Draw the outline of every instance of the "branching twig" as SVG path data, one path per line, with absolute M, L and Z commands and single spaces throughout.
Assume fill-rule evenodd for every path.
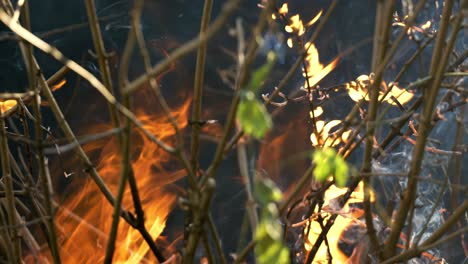
M 169 146 L 153 135 L 143 127 L 143 125 L 129 109 L 121 105 L 105 86 L 92 74 L 74 61 L 67 58 L 57 49 L 42 40 L 18 24 L 12 23 L 11 17 L 10 17 L 0 8 L 0 20 L 13 31 L 25 40 L 53 57 L 57 60 L 64 64 L 79 75 L 88 81 L 108 102 L 116 107 L 124 116 L 128 118 L 152 141 L 169 153 L 173 153 L 175 150 L 170 146 Z
M 10 226 L 9 230 L 5 232 L 7 234 L 6 239 L 8 239 L 8 243 L 12 250 L 8 250 L 11 255 L 9 256 L 11 263 L 21 263 L 20 243 L 18 234 L 18 230 L 16 230 L 15 203 L 14 198 L 12 177 L 8 152 L 8 144 L 6 134 L 6 126 L 4 118 L 0 118 L 0 144 L 2 172 L 2 177 L 4 184 L 6 200 L 6 211 L 8 215 L 8 219 L 6 223 L 3 224 L 6 226 Z
M 383 71 L 384 67 L 379 63 L 386 63 L 385 61 L 387 44 L 390 36 L 391 23 L 393 18 L 394 2 L 378 1 L 378 11 L 380 11 L 377 16 L 380 20 L 376 26 L 374 48 L 378 50 L 373 54 L 378 56 L 373 58 L 374 66 L 373 70 L 376 74 L 375 78 L 371 84 L 369 89 L 370 95 L 370 101 L 368 113 L 366 118 L 367 128 L 363 161 L 361 170 L 363 173 L 367 173 L 371 172 L 372 162 L 372 152 L 374 144 L 374 140 L 375 126 L 372 124 L 375 120 L 377 115 L 379 104 L 380 85 L 383 78 Z M 380 245 L 373 221 L 372 210 L 370 199 L 370 177 L 363 178 L 364 190 L 364 215 L 368 234 L 370 241 L 371 247 L 380 259 L 382 258 Z
M 42 126 L 42 118 L 40 108 L 40 98 L 39 96 L 40 90 L 37 85 L 37 79 L 34 62 L 33 47 L 28 43 L 24 44 L 20 42 L 20 45 L 28 71 L 28 78 L 30 90 L 34 92 L 33 101 L 34 122 L 35 132 L 36 158 L 38 162 L 39 172 L 39 176 L 43 193 L 46 213 L 49 217 L 46 221 L 48 240 L 53 259 L 56 264 L 61 263 L 55 227 L 54 216 L 54 209 L 52 205 L 53 201 L 53 194 L 52 185 L 50 181 L 49 172 L 47 166 L 47 162 L 44 153 L 44 148 L 42 136 L 43 131 Z M 29 4 L 24 6 L 22 18 L 26 28 L 30 30 Z
M 399 255 L 391 256 L 381 264 L 386 264 L 395 263 L 410 259 L 419 255 L 423 252 L 435 247 L 446 242 L 451 239 L 460 235 L 468 231 L 466 227 L 446 236 L 444 239 L 441 239 L 452 226 L 456 225 L 456 223 L 466 212 L 468 208 L 468 201 L 466 201 L 461 205 L 459 206 L 443 225 L 438 228 L 432 235 L 419 246 L 415 244 L 415 247 L 403 252 Z
M 152 77 L 158 76 L 174 62 L 198 48 L 200 44 L 205 43 L 217 32 L 222 28 L 227 20 L 237 7 L 241 0 L 230 0 L 224 5 L 222 10 L 220 14 L 216 20 L 208 27 L 205 33 L 190 41 L 175 50 L 174 52 L 170 53 L 168 58 L 159 63 L 151 69 L 150 74 L 146 74 L 138 78 L 134 81 L 128 84 L 126 88 L 124 89 L 124 93 L 129 93 L 133 92 L 138 89 Z
M 96 11 L 94 0 L 86 0 L 85 3 L 88 18 L 93 40 L 95 50 L 97 57 L 102 80 L 105 86 L 112 95 L 114 93 L 113 89 L 111 73 L 110 74 L 109 60 L 110 54 L 107 53 L 105 48 Z M 111 119 L 115 127 L 120 127 L 117 110 L 114 104 L 108 103 Z
M 414 149 L 410 170 L 408 176 L 407 188 L 402 199 L 394 221 L 391 228 L 392 230 L 385 244 L 384 253 L 385 258 L 389 258 L 395 254 L 396 246 L 401 231 L 406 221 L 407 214 L 410 207 L 414 204 L 416 197 L 417 184 L 418 182 L 416 177 L 419 175 L 426 145 L 426 141 L 432 126 L 431 124 L 433 111 L 437 97 L 438 92 L 448 58 L 452 48 L 462 20 L 462 9 L 457 16 L 455 24 L 452 30 L 452 35 L 448 43 L 445 48 L 445 53 L 443 50 L 446 32 L 448 28 L 449 20 L 452 11 L 453 1 L 449 0 L 445 4 L 436 44 L 433 56 L 429 75 L 434 77 L 430 88 L 425 94 L 425 103 L 419 127 L 416 145 Z
M 190 160 L 192 167 L 193 172 L 198 170 L 198 161 L 199 135 L 201 127 L 197 125 L 200 120 L 201 116 L 202 105 L 202 101 L 204 78 L 205 72 L 204 74 L 205 65 L 207 44 L 204 42 L 198 46 L 196 64 L 194 86 L 193 100 L 191 120 L 195 125 L 192 126 L 191 141 L 191 151 Z M 213 3 L 213 0 L 205 0 L 201 22 L 199 34 L 200 39 L 206 32 L 211 16 L 211 11 Z

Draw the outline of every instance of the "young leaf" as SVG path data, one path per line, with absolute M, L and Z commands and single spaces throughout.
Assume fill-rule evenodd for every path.
M 266 63 L 254 71 L 248 85 L 248 89 L 249 89 L 255 93 L 259 90 L 262 85 L 263 82 L 267 77 L 273 67 L 276 57 L 275 53 L 271 51 L 268 54 Z
M 281 201 L 282 197 L 282 193 L 281 191 L 271 179 L 265 177 L 261 177 L 257 173 L 254 178 L 254 194 L 257 201 L 262 205 L 267 205 L 268 203 L 277 202 Z
M 240 125 L 246 134 L 254 137 L 258 139 L 263 137 L 268 130 L 272 127 L 272 121 L 271 117 L 264 106 L 256 99 L 252 91 L 248 91 L 243 99 L 240 103 L 238 107 L 236 115 Z
M 335 184 L 339 187 L 343 186 L 346 184 L 348 177 L 348 166 L 345 160 L 339 155 L 336 152 L 333 148 L 326 147 L 322 149 L 317 149 L 314 151 L 312 159 L 315 164 L 315 167 L 313 172 L 316 179 L 321 182 L 325 181 L 328 177 L 333 175 L 335 180 Z
M 335 173 L 334 171 L 335 182 L 338 187 L 341 187 L 345 186 L 348 179 L 348 166 L 346 162 L 341 156 L 337 155 L 335 159 Z
M 255 239 L 257 242 L 255 249 L 255 254 L 257 263 L 262 264 L 276 263 L 287 264 L 289 263 L 289 252 L 287 247 L 282 243 L 283 229 L 278 220 L 279 214 L 277 206 L 273 203 L 269 203 L 262 211 L 261 220 L 255 232 Z

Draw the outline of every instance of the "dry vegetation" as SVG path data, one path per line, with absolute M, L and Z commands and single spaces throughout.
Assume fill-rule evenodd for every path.
M 198 36 L 168 51 L 162 60 L 153 61 L 141 26 L 144 0 L 133 0 L 125 46 L 119 55 L 105 46 L 94 0 L 84 0 L 94 47 L 92 52 L 98 69 L 97 75 L 79 62 L 67 58 L 61 51 L 31 32 L 29 1 L 0 0 L 0 19 L 17 41 L 26 70 L 27 86 L 17 91 L 0 89 L 0 142 L 1 164 L 0 195 L 0 262 L 5 263 L 194 263 L 394 263 L 412 260 L 416 263 L 443 263 L 448 260 L 461 261 L 468 256 L 466 183 L 466 102 L 466 27 L 468 4 L 467 0 L 425 1 L 376 1 L 375 28 L 373 39 L 349 47 L 327 63 L 323 62 L 316 47 L 324 28 L 340 1 L 331 1 L 324 10 L 303 21 L 303 15 L 289 11 L 288 3 L 264 0 L 258 3 L 256 24 L 250 25 L 232 17 L 243 1 L 227 0 L 218 14 L 212 14 L 213 0 L 205 0 Z M 243 185 L 245 219 L 230 227 L 240 233 L 237 253 L 222 246 L 224 238 L 210 208 L 217 198 L 216 190 L 223 181 L 222 164 L 228 155 L 234 155 Z M 90 84 L 107 103 L 108 123 L 83 134 L 64 117 L 64 109 L 55 98 L 55 91 L 61 89 L 71 75 Z M 306 105 L 308 153 L 296 153 L 295 159 L 303 159 L 309 167 L 297 168 L 285 187 L 280 177 L 261 172 L 268 166 L 292 162 L 267 152 L 269 148 L 286 146 L 292 138 L 281 141 L 270 132 L 287 121 L 275 117 L 293 105 Z M 218 72 L 230 92 L 227 112 L 221 120 L 206 119 L 204 110 L 214 108 L 204 101 L 207 56 L 207 46 L 216 34 L 226 34 L 229 26 L 237 49 L 219 55 L 234 57 L 233 66 Z M 179 71 L 175 63 L 196 52 L 192 96 L 183 102 L 174 103 L 160 86 L 161 77 L 169 71 Z M 325 88 L 319 84 L 348 54 L 366 45 L 373 48 L 369 55 L 371 68 L 352 79 Z M 276 44 L 297 54 L 277 83 L 270 80 L 283 54 Z M 48 54 L 64 66 L 50 77 L 44 76 L 37 53 Z M 328 107 L 339 96 L 345 96 L 353 104 L 346 116 L 332 116 Z M 177 227 L 165 222 L 174 209 L 184 213 L 184 223 Z M 131 79 L 132 56 L 141 58 L 144 71 Z M 50 109 L 55 118 L 57 131 L 51 131 L 43 116 L 44 108 Z M 166 225 L 180 232 L 169 241 L 160 237 Z M 421 14 L 436 7 L 442 12 L 427 21 Z M 67 191 L 57 190 L 62 176 L 68 178 Z M 429 61 L 417 74 L 409 73 L 420 61 Z M 216 147 L 213 153 L 203 153 L 207 140 Z M 453 133 L 440 136 L 448 125 Z M 67 173 L 71 167 L 83 177 Z M 297 73 L 302 74 L 301 84 L 297 85 Z M 158 104 L 156 113 L 148 110 Z M 200 159 L 210 157 L 208 165 Z M 285 88 L 296 86 L 290 93 Z

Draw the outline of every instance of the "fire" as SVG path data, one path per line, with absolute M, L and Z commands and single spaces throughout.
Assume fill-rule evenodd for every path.
M 305 88 L 310 87 L 310 88 L 314 87 L 314 86 L 334 69 L 335 69 L 339 61 L 339 58 L 335 58 L 332 62 L 325 66 L 320 63 L 318 50 L 313 43 L 306 43 L 304 48 L 307 50 L 307 55 L 305 59 L 306 63 L 306 67 L 303 72 L 303 76 L 307 78 L 304 85 Z
M 93 263 L 102 262 L 105 256 L 106 245 L 112 219 L 112 208 L 93 182 L 88 180 L 72 186 L 74 192 L 66 196 L 64 204 L 59 207 L 56 220 L 59 236 L 61 243 L 61 257 L 64 263 Z M 132 135 L 132 163 L 145 216 L 145 225 L 154 240 L 159 239 L 160 235 L 164 229 L 166 220 L 176 201 L 176 195 L 167 189 L 167 185 L 185 176 L 181 168 L 175 168 L 170 162 L 174 157 L 167 153 L 152 142 L 139 131 L 134 131 Z M 156 263 L 157 261 L 138 231 L 128 225 L 122 218 L 119 227 L 113 263 Z M 87 151 L 93 153 L 99 152 L 99 161 L 96 167 L 105 182 L 114 194 L 117 192 L 121 163 L 119 147 L 116 138 L 104 143 L 85 146 Z M 164 141 L 175 143 L 173 138 L 175 131 L 165 116 L 161 114 L 149 115 L 142 109 L 136 109 L 135 112 L 148 131 Z M 177 109 L 173 109 L 173 114 L 180 128 L 184 128 L 187 124 L 187 114 L 190 100 L 188 100 Z M 123 202 L 123 208 L 132 212 L 134 207 L 128 183 Z M 30 256 L 26 262 L 34 262 Z M 80 180 L 75 178 L 75 182 Z
M 337 128 L 343 123 L 341 120 L 332 120 L 328 122 L 321 120 L 315 120 L 315 127 L 314 131 L 310 134 L 310 140 L 313 146 L 320 146 L 325 147 L 323 146 L 333 147 L 338 145 L 344 142 L 345 144 L 351 133 L 351 130 L 348 129 L 339 135 Z M 314 113 L 310 112 L 310 119 L 314 118 L 316 119 L 322 115 L 324 111 L 321 106 L 314 108 L 313 112 Z
M 314 18 L 307 23 L 307 26 L 310 26 L 316 23 L 321 16 L 323 12 L 323 10 L 321 10 Z
M 65 79 L 60 80 L 57 84 L 52 85 L 51 90 L 54 91 L 61 89 L 67 82 L 67 80 Z
M 337 145 L 343 142 L 346 142 L 346 139 L 350 136 L 351 130 L 344 131 L 340 137 L 338 137 L 337 133 L 332 133 L 331 130 L 342 124 L 342 120 L 332 120 L 328 122 L 323 121 L 319 120 L 315 123 L 318 134 L 314 133 L 316 132 L 311 133 L 310 139 L 312 143 L 312 145 L 317 146 L 327 146 L 332 147 Z
M 290 19 L 290 24 L 286 26 L 285 27 L 285 31 L 289 33 L 294 33 L 298 35 L 299 36 L 303 35 L 305 32 L 305 28 L 303 23 L 298 13 L 297 15 L 293 15 Z
M 343 252 L 339 245 L 343 242 L 343 234 L 348 228 L 356 225 L 364 229 L 365 229 L 365 223 L 359 219 L 363 216 L 363 210 L 349 205 L 353 204 L 362 203 L 364 200 L 364 193 L 362 181 L 355 190 L 350 198 L 343 207 L 339 207 L 338 199 L 347 192 L 347 188 L 339 188 L 333 185 L 325 192 L 324 201 L 321 214 L 322 218 L 326 219 L 332 215 L 330 214 L 338 214 L 338 215 L 327 235 L 329 250 L 333 258 L 332 263 L 349 263 L 350 256 L 349 256 Z M 322 231 L 320 224 L 313 219 L 306 224 L 310 225 L 310 229 L 306 237 L 305 250 L 310 251 L 318 238 Z M 314 263 L 329 263 L 328 260 L 327 246 L 323 242 L 314 258 Z M 374 194 L 371 192 L 371 201 L 375 200 Z
M 13 99 L 9 99 L 9 100 L 0 101 L 0 116 L 3 116 L 7 114 L 7 112 L 8 112 L 14 109 L 17 105 L 17 101 Z
M 282 15 L 286 15 L 288 12 L 288 5 L 287 3 L 283 3 L 281 7 L 279 8 L 278 13 Z
M 397 86 L 395 83 L 389 83 L 389 85 L 382 81 L 379 93 L 379 101 L 384 101 L 392 105 L 405 104 L 409 102 L 414 96 L 414 94 L 409 92 L 406 90 Z M 346 88 L 350 97 L 353 101 L 358 102 L 363 99 L 369 102 L 369 93 L 368 89 L 373 82 L 373 74 L 368 75 L 362 75 L 357 78 L 356 81 L 353 81 L 346 84 Z M 389 91 L 387 90 L 392 89 Z

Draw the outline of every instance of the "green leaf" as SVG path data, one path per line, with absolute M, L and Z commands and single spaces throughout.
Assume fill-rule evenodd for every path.
M 273 124 L 271 117 L 267 111 L 264 105 L 259 102 L 251 91 L 248 91 L 240 103 L 238 107 L 236 115 L 240 125 L 246 134 L 254 137 L 258 139 L 262 138 L 271 128 Z
M 275 263 L 284 264 L 288 264 L 290 263 L 289 258 L 289 252 L 288 248 L 283 245 L 280 241 L 273 241 L 270 243 L 260 251 L 258 245 L 255 251 L 256 255 L 256 259 L 258 264 L 268 264 Z
M 342 187 L 345 186 L 348 179 L 349 174 L 348 173 L 348 166 L 345 160 L 340 156 L 336 156 L 335 162 L 335 166 L 336 166 L 334 175 L 335 179 L 335 182 L 338 187 Z
M 256 174 L 254 178 L 254 195 L 256 199 L 260 204 L 265 205 L 272 202 L 277 202 L 281 201 L 282 197 L 282 193 L 281 191 L 271 179 L 264 177 L 263 177 L 258 174 Z
M 247 87 L 249 89 L 255 93 L 259 90 L 265 80 L 273 67 L 276 60 L 276 56 L 274 52 L 270 51 L 268 54 L 266 63 L 254 71 Z
M 276 263 L 289 264 L 289 252 L 287 247 L 282 243 L 283 229 L 279 221 L 279 216 L 278 209 L 275 204 L 269 203 L 262 211 L 261 219 L 255 233 L 255 238 L 256 242 L 255 253 L 257 263 L 262 264 Z
M 334 149 L 329 147 L 326 147 L 322 149 L 317 149 L 314 151 L 312 159 L 315 165 L 314 172 L 313 170 L 314 176 L 319 182 L 323 182 L 329 177 L 333 175 L 335 180 L 335 184 L 339 187 L 341 187 L 345 185 L 348 179 L 348 166 L 346 162 Z

